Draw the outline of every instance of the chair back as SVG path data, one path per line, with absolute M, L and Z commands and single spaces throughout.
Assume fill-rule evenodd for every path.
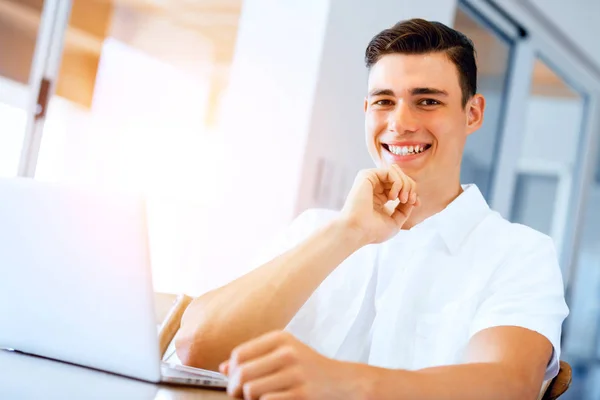
M 560 361 L 560 367 L 558 375 L 547 384 L 545 390 L 544 389 L 541 396 L 541 400 L 555 400 L 557 399 L 568 390 L 572 380 L 572 371 L 571 367 L 568 363 L 564 361 Z
M 166 351 L 180 327 L 180 323 L 183 315 L 187 307 L 191 302 L 192 298 L 184 294 L 177 295 L 161 293 L 155 293 L 155 303 L 157 323 L 159 326 L 158 332 L 160 353 L 161 358 L 164 357 Z

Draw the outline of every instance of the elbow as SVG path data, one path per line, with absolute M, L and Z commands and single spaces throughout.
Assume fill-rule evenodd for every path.
M 218 344 L 205 339 L 207 337 L 206 332 L 199 328 L 191 329 L 182 326 L 175 338 L 174 344 L 177 355 L 182 364 L 193 367 L 217 371 L 219 365 L 226 357 L 221 356 L 215 351 L 218 347 Z
M 220 363 L 227 359 L 229 353 L 222 350 L 226 348 L 222 342 L 222 335 L 218 335 L 219 329 L 211 324 L 211 318 L 203 312 L 205 306 L 196 299 L 195 304 L 192 303 L 182 318 L 181 325 L 175 337 L 174 342 L 176 353 L 182 364 L 193 367 L 217 371 Z
M 182 364 L 190 366 L 199 367 L 198 356 L 195 351 L 195 345 L 194 334 L 190 332 L 186 332 L 182 327 L 177 333 L 174 341 L 176 353 L 178 357 Z

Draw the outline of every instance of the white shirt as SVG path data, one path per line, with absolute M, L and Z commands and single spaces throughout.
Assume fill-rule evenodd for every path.
M 538 332 L 547 338 L 555 348 L 544 379 L 550 379 L 558 373 L 559 366 L 561 326 L 568 313 L 564 298 L 563 283 L 553 243 L 549 237 L 525 226 L 508 222 L 490 209 L 476 186 L 468 184 L 462 194 L 443 210 L 409 230 L 403 230 L 385 243 L 363 247 L 339 266 L 327 277 L 285 328 L 302 341 L 326 356 L 341 360 L 362 362 L 381 367 L 411 370 L 435 366 L 463 363 L 463 353 L 471 337 L 481 330 L 496 326 L 519 326 Z M 336 216 L 337 212 L 325 210 L 308 210 L 296 219 L 271 253 L 271 257 L 293 247 Z

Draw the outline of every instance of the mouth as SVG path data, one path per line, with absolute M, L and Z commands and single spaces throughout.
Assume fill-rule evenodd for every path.
M 432 144 L 401 145 L 403 146 L 398 145 L 394 145 L 382 143 L 382 147 L 388 152 L 397 157 L 402 157 L 418 155 L 423 153 L 427 151 L 431 148 Z

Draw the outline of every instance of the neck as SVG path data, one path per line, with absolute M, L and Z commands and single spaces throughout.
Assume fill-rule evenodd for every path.
M 409 229 L 435 214 L 443 210 L 455 199 L 460 195 L 463 191 L 458 179 L 456 179 L 454 184 L 442 184 L 438 181 L 427 182 L 430 184 L 419 183 L 418 188 L 418 193 L 421 204 L 413 209 L 410 216 L 405 223 L 402 229 Z

